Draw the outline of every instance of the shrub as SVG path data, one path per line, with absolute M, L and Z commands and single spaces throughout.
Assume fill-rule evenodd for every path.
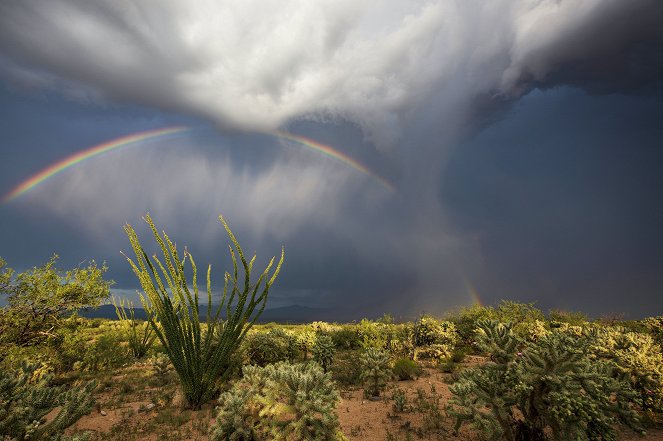
M 475 339 L 475 334 L 478 322 L 485 320 L 493 320 L 497 318 L 497 314 L 494 308 L 487 306 L 483 306 L 476 304 L 469 307 L 461 308 L 459 312 L 453 316 L 451 320 L 455 325 L 460 339 L 465 345 L 470 346 Z
M 212 316 L 211 264 L 207 272 L 207 293 L 208 303 L 205 333 L 201 328 L 197 276 L 197 268 L 191 255 L 186 249 L 181 257 L 175 245 L 166 234 L 160 235 L 148 214 L 145 218 L 163 254 L 164 263 L 154 256 L 151 260 L 143 249 L 133 228 L 127 224 L 125 228 L 137 261 L 127 258 L 145 293 L 141 300 L 148 315 L 148 320 L 178 374 L 186 402 L 190 407 L 197 408 L 214 394 L 217 381 L 229 375 L 233 368 L 231 358 L 252 326 L 264 310 L 269 289 L 276 279 L 284 258 L 283 249 L 280 259 L 271 275 L 270 271 L 275 259 L 271 259 L 266 268 L 254 283 L 250 279 L 256 255 L 248 262 L 239 244 L 223 217 L 219 217 L 232 243 L 229 248 L 233 264 L 233 274 L 225 273 L 222 299 Z M 192 272 L 191 291 L 185 276 L 185 265 L 188 260 Z M 240 277 L 236 255 L 238 255 L 243 269 L 243 282 Z M 220 315 L 225 311 L 225 321 Z
M 457 342 L 458 338 L 455 326 L 451 321 L 437 320 L 429 316 L 424 315 L 419 318 L 415 324 L 413 329 L 414 335 L 414 342 L 416 346 L 425 346 L 435 344 L 453 345 Z
M 129 347 L 134 357 L 138 359 L 143 358 L 153 344 L 156 337 L 152 328 L 148 322 L 140 323 L 136 320 L 133 303 L 129 302 L 126 309 L 123 300 L 118 301 L 113 298 L 113 303 L 118 319 L 122 322 L 127 324 L 129 329 L 128 336 Z M 127 308 L 129 312 L 127 314 Z
M 387 342 L 390 338 L 389 333 L 389 325 L 383 323 L 375 322 L 363 318 L 357 326 L 357 331 L 360 341 L 360 346 L 365 349 L 371 347 L 382 349 L 386 348 Z
M 354 386 L 361 385 L 361 367 L 357 360 L 359 357 L 359 350 L 353 350 L 351 351 L 343 351 L 335 354 L 333 363 L 330 369 L 332 377 L 337 384 L 345 386 Z
M 87 267 L 64 271 L 58 270 L 55 266 L 59 257 L 55 255 L 43 266 L 34 268 L 14 276 L 13 270 L 5 268 L 0 276 L 0 293 L 7 294 L 7 306 L 0 309 L 0 343 L 23 345 L 39 344 L 55 336 L 56 332 L 65 320 L 81 308 L 99 305 L 109 294 L 112 281 L 103 281 L 103 275 L 107 270 L 107 266 L 98 267 L 93 260 Z M 4 260 L 0 260 L 0 269 L 4 268 Z
M 332 339 L 336 348 L 351 350 L 361 348 L 362 340 L 355 325 L 344 325 L 332 331 L 328 334 Z
M 327 373 L 333 361 L 335 349 L 332 339 L 327 335 L 323 334 L 319 334 L 316 339 L 313 349 L 313 359 L 322 367 L 324 372 Z
M 293 336 L 288 334 L 283 330 L 278 328 L 274 328 L 266 332 L 257 332 L 248 335 L 244 343 L 246 356 L 249 364 L 255 364 L 259 366 L 263 366 L 281 361 L 294 361 L 296 354 L 296 344 Z
M 642 322 L 645 329 L 660 346 L 663 346 L 663 316 L 656 317 L 645 318 Z
M 417 362 L 408 358 L 402 358 L 395 361 L 393 368 L 393 372 L 396 377 L 400 380 L 411 380 L 419 376 L 421 372 L 421 368 Z
M 451 346 L 444 344 L 432 344 L 420 348 L 416 348 L 415 353 L 415 360 L 420 360 L 425 359 L 432 360 L 438 362 L 442 361 L 451 357 L 453 350 Z
M 396 413 L 405 412 L 408 408 L 407 401 L 407 397 L 406 392 L 399 388 L 393 392 L 392 397 L 394 401 L 393 408 Z
M 494 362 L 460 372 L 458 381 L 449 388 L 453 395 L 449 402 L 448 413 L 456 418 L 456 431 L 465 422 L 469 422 L 477 429 L 496 438 L 501 436 L 510 441 L 521 440 L 543 440 L 548 430 L 554 440 L 576 440 L 615 439 L 614 425 L 620 422 L 639 432 L 638 418 L 630 403 L 634 395 L 627 381 L 620 375 L 613 361 L 597 360 L 591 356 L 592 337 L 588 336 L 577 338 L 561 332 L 553 332 L 542 337 L 535 342 L 524 342 L 515 335 L 510 325 L 493 322 L 480 322 L 479 345 L 489 354 Z
M 549 321 L 554 321 L 563 323 L 567 323 L 571 325 L 581 326 L 585 324 L 589 321 L 589 317 L 585 313 L 574 311 L 567 311 L 556 309 L 554 309 L 549 311 L 548 317 Z
M 361 369 L 361 378 L 364 384 L 369 383 L 365 390 L 366 395 L 375 397 L 379 396 L 381 391 L 386 386 L 386 382 L 391 379 L 392 373 L 391 361 L 389 355 L 386 351 L 376 348 L 367 348 L 360 358 Z
M 83 370 L 96 372 L 119 367 L 128 361 L 126 347 L 122 347 L 120 338 L 115 332 L 107 332 L 95 338 L 91 341 L 86 341 L 82 359 L 78 362 L 72 367 Z
M 329 374 L 324 373 L 315 363 L 301 364 L 278 363 L 264 367 L 245 366 L 243 379 L 235 384 L 231 390 L 220 396 L 216 422 L 211 429 L 211 441 L 229 440 L 246 441 L 252 440 L 325 441 L 344 440 L 335 411 L 335 407 L 339 398 Z
M 50 375 L 38 375 L 39 366 L 23 364 L 19 371 L 0 370 L 0 436 L 4 439 L 21 441 L 26 440 L 43 440 L 54 439 L 60 435 L 65 429 L 91 410 L 94 400 L 91 394 L 97 383 L 91 382 L 82 387 L 68 387 L 65 391 L 64 387 L 53 387 L 49 386 Z M 56 415 L 47 422 L 45 416 L 57 408 Z

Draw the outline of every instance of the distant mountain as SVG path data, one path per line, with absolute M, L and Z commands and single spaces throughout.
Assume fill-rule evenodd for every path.
M 298 305 L 293 305 L 284 307 L 266 309 L 260 317 L 259 323 L 275 322 L 282 323 L 290 323 L 294 324 L 307 323 L 314 321 L 333 321 L 333 315 L 330 310 L 321 308 L 314 308 Z M 88 318 L 102 318 L 114 320 L 117 319 L 115 309 L 113 305 L 104 305 L 95 309 L 89 308 L 78 311 L 80 316 Z M 147 316 L 145 310 L 141 308 L 135 308 L 135 317 L 143 321 Z M 206 305 L 200 308 L 200 315 L 202 320 L 206 319 L 207 309 Z

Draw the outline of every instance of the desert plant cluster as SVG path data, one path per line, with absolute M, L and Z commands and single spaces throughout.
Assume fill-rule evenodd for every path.
M 220 218 L 231 242 L 232 267 L 223 278 L 220 301 L 215 301 L 211 268 L 206 273 L 206 308 L 201 308 L 196 262 L 188 251 L 180 252 L 174 242 L 146 218 L 162 256 L 148 256 L 133 228 L 125 227 L 134 253 L 128 260 L 141 285 L 146 320 L 136 319 L 135 306 L 114 298 L 117 320 L 81 318 L 75 311 L 109 301 L 112 282 L 103 279 L 107 267 L 90 264 L 68 271 L 57 270 L 57 255 L 43 266 L 17 274 L 0 259 L 0 290 L 7 298 L 0 312 L 0 434 L 3 440 L 123 440 L 140 439 L 207 440 L 485 439 L 490 440 L 613 440 L 659 432 L 663 407 L 663 315 L 640 320 L 590 319 L 582 313 L 538 310 L 533 304 L 504 301 L 494 306 L 473 306 L 397 322 L 390 316 L 350 323 L 260 324 L 259 319 L 285 256 L 270 261 L 264 270 L 254 275 L 255 257 L 247 258 L 226 222 Z M 377 439 L 376 424 L 383 427 Z

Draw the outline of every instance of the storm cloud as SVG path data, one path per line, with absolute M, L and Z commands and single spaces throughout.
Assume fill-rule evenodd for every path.
M 526 118 L 517 107 L 540 89 L 550 99 L 575 87 L 583 91 L 573 97 L 611 94 L 660 97 L 663 69 L 663 4 L 656 0 L 384 1 L 198 1 L 142 2 L 138 1 L 6 0 L 0 6 L 0 74 L 13 90 L 55 91 L 77 105 L 105 108 L 111 116 L 135 105 L 154 110 L 165 123 L 188 117 L 197 126 L 210 122 L 220 134 L 188 137 L 172 144 L 87 163 L 16 205 L 23 217 L 47 214 L 87 239 L 103 250 L 116 250 L 122 222 L 135 222 L 147 210 L 189 244 L 197 244 L 207 258 L 213 241 L 223 239 L 215 216 L 221 211 L 268 254 L 282 242 L 290 249 L 291 274 L 284 273 L 283 296 L 341 308 L 353 299 L 366 314 L 391 309 L 407 314 L 466 303 L 476 284 L 484 293 L 494 287 L 495 296 L 537 300 L 537 289 L 549 299 L 565 291 L 563 306 L 592 308 L 592 301 L 573 302 L 574 291 L 589 289 L 587 284 L 573 282 L 573 269 L 543 258 L 541 277 L 509 284 L 530 252 L 515 256 L 505 250 L 532 239 L 524 233 L 533 225 L 548 225 L 537 208 L 517 206 L 530 215 L 517 216 L 513 188 L 496 184 L 500 178 L 487 155 L 475 156 L 472 167 L 486 167 L 482 186 L 468 180 L 473 168 L 459 176 L 457 169 L 485 145 L 487 134 L 505 118 Z M 307 155 L 282 140 L 271 140 L 272 150 L 254 147 L 266 143 L 263 133 L 286 128 L 342 149 L 394 183 L 397 192 L 390 192 L 354 170 Z M 492 188 L 512 194 L 493 213 L 476 207 L 489 207 Z M 646 291 L 657 291 L 663 282 L 647 272 Z M 554 286 L 549 281 L 558 269 L 569 282 Z M 658 107 L 630 103 L 648 116 Z M 562 256 L 574 253 L 572 240 L 558 251 Z M 660 256 L 648 255 L 647 265 L 656 266 Z M 574 202 L 546 207 L 571 210 Z M 472 184 L 481 188 L 480 196 L 470 194 Z M 637 133 L 634 120 L 624 132 Z M 503 142 L 518 143 L 518 138 L 505 136 Z M 648 140 L 640 144 L 646 149 L 656 141 Z M 610 101 L 615 110 L 625 102 Z M 484 221 L 466 218 L 470 212 Z M 655 123 L 643 128 L 650 134 Z M 634 228 L 626 222 L 623 232 Z M 600 282 L 590 290 L 601 291 Z

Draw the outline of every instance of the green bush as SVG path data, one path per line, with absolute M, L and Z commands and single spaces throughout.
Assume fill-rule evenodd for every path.
M 336 348 L 350 350 L 361 348 L 362 340 L 355 325 L 344 325 L 328 333 L 332 340 Z
M 257 332 L 249 334 L 244 341 L 244 349 L 248 364 L 254 364 L 259 366 L 263 366 L 281 361 L 294 361 L 296 357 L 296 342 L 293 336 L 278 328 L 274 328 L 266 332 Z
M 646 318 L 642 320 L 642 324 L 646 331 L 646 332 L 650 334 L 654 340 L 659 346 L 663 346 L 663 316 L 656 317 L 652 317 Z
M 384 349 L 391 338 L 390 325 L 384 323 L 371 321 L 363 318 L 357 326 L 357 333 L 359 337 L 361 347 L 365 349 L 371 347 L 380 349 Z
M 224 441 L 228 440 L 245 441 L 279 440 L 288 441 L 332 441 L 345 439 L 340 430 L 335 410 L 339 397 L 329 374 L 324 373 L 315 363 L 302 364 L 276 363 L 265 367 L 245 366 L 243 379 L 234 384 L 231 390 L 222 394 L 219 400 L 217 419 L 210 432 L 212 441 Z
M 414 325 L 414 342 L 417 347 L 426 346 L 436 344 L 448 345 L 453 346 L 458 340 L 458 336 L 455 325 L 451 321 L 441 320 L 437 320 L 432 317 L 424 315 L 419 318 Z
M 123 300 L 118 301 L 113 297 L 113 304 L 115 308 L 118 319 L 128 327 L 128 339 L 129 347 L 134 357 L 140 359 L 144 357 L 152 346 L 156 337 L 152 327 L 148 322 L 140 323 L 135 317 L 135 310 L 132 302 L 128 302 L 126 309 Z
M 105 265 L 99 268 L 93 260 L 87 267 L 80 267 L 67 271 L 61 271 L 55 267 L 59 256 L 55 255 L 46 264 L 15 275 L 13 270 L 5 268 L 4 260 L 0 259 L 0 269 L 4 269 L 0 276 L 0 294 L 7 294 L 7 305 L 0 309 L 0 344 L 32 345 L 42 343 L 55 337 L 57 330 L 73 315 L 81 308 L 100 305 L 103 300 L 108 297 L 113 281 L 104 281 L 103 276 L 107 269 Z
M 20 370 L 16 371 L 4 370 L 0 371 L 0 438 L 8 440 L 56 440 L 65 429 L 91 410 L 94 400 L 91 394 L 97 383 L 91 382 L 82 387 L 55 387 L 49 386 L 50 375 L 40 375 L 37 365 L 23 364 Z M 46 421 L 46 415 L 58 408 L 53 417 Z
M 590 335 L 575 337 L 562 332 L 552 332 L 533 342 L 523 341 L 515 335 L 510 325 L 493 322 L 479 322 L 480 330 L 478 342 L 481 348 L 490 355 L 493 362 L 474 368 L 461 371 L 457 382 L 449 387 L 453 395 L 449 402 L 448 411 L 456 420 L 456 431 L 465 422 L 471 423 L 476 429 L 497 439 L 501 437 L 509 441 L 524 440 L 545 440 L 548 432 L 553 441 L 615 439 L 615 425 L 620 422 L 637 431 L 641 431 L 637 415 L 632 405 L 634 394 L 628 381 L 622 377 L 615 362 L 593 358 L 591 348 L 595 341 Z
M 350 351 L 340 351 L 335 354 L 333 363 L 330 368 L 330 370 L 332 377 L 337 384 L 344 386 L 356 386 L 361 385 L 361 365 L 357 361 L 360 355 L 360 350 L 352 350 Z
M 402 358 L 395 361 L 393 367 L 393 374 L 400 380 L 411 380 L 417 378 L 421 373 L 421 368 L 417 362 L 408 358 Z
M 225 273 L 222 299 L 213 313 L 212 309 L 211 264 L 207 272 L 207 295 L 208 303 L 205 333 L 201 325 L 196 264 L 187 249 L 180 255 L 176 246 L 164 232 L 162 238 L 148 214 L 145 218 L 163 254 L 163 262 L 154 255 L 151 260 L 142 247 L 134 230 L 129 224 L 125 228 L 137 261 L 127 258 L 145 293 L 141 300 L 148 315 L 148 320 L 178 374 L 185 400 L 190 407 L 197 408 L 215 393 L 217 382 L 226 378 L 233 371 L 232 357 L 249 330 L 264 310 L 269 289 L 276 279 L 284 258 L 283 250 L 275 269 L 270 275 L 275 259 L 271 259 L 266 268 L 254 283 L 250 278 L 256 256 L 247 261 L 239 244 L 223 217 L 219 217 L 231 241 L 230 252 L 233 264 L 233 273 Z M 190 286 L 185 276 L 185 265 L 188 260 L 192 276 Z M 236 255 L 238 255 L 243 271 L 243 280 L 241 280 Z M 193 293 L 188 289 L 193 286 Z M 225 318 L 220 314 L 225 311 Z

